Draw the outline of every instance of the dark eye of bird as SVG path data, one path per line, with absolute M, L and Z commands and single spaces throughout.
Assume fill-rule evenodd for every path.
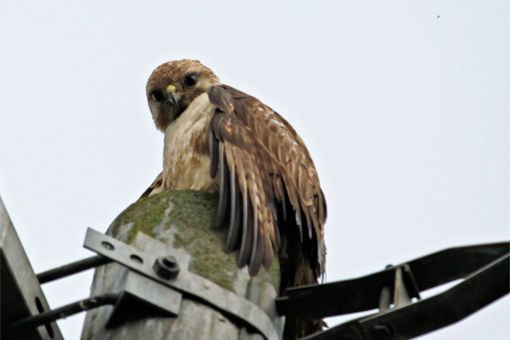
M 156 90 L 155 90 L 150 93 L 150 95 L 151 99 L 156 102 L 159 102 L 163 100 L 164 98 L 164 96 L 160 91 Z
M 197 73 L 191 73 L 185 76 L 183 81 L 185 86 L 190 87 L 196 85 L 198 78 L 198 77 Z

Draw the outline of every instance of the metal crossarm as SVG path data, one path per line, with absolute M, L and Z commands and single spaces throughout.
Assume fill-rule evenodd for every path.
M 430 332 L 458 321 L 473 313 L 510 292 L 509 279 L 509 258 L 510 242 L 503 242 L 446 249 L 370 275 L 355 279 L 305 287 L 292 288 L 276 301 L 277 309 L 282 315 L 298 317 L 300 319 L 315 319 L 331 316 L 371 310 L 379 308 L 381 312 L 359 319 L 353 320 L 307 338 L 312 339 L 407 339 Z M 427 299 L 412 303 L 411 298 L 420 299 L 420 292 L 464 277 L 462 282 L 442 293 Z M 409 299 L 406 303 L 400 303 L 395 295 L 398 286 L 402 286 Z M 394 296 L 394 307 L 389 309 L 388 294 Z M 381 300 L 386 300 L 386 308 L 381 308 Z M 306 309 L 299 307 L 307 305 Z
M 509 281 L 510 255 L 505 255 L 471 275 L 459 284 L 438 295 L 403 307 L 372 315 L 345 323 L 304 339 L 311 340 L 323 340 L 336 339 L 347 340 L 362 339 L 366 340 L 375 339 L 392 340 L 413 338 L 452 324 L 459 321 L 509 293 Z

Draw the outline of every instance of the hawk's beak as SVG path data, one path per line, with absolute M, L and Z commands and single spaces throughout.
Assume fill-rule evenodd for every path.
M 169 85 L 166 87 L 166 91 L 169 95 L 169 93 L 172 93 L 176 91 L 176 87 L 173 85 Z
M 173 85 L 168 85 L 166 89 L 167 95 L 167 99 L 173 106 L 177 106 L 178 97 L 176 95 L 175 90 L 176 92 L 176 87 Z

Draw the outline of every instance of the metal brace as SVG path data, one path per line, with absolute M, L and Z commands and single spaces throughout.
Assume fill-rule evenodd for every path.
M 192 296 L 237 320 L 241 321 L 254 328 L 268 340 L 276 340 L 280 338 L 279 333 L 271 320 L 263 310 L 253 303 L 219 286 L 211 281 L 189 271 L 190 256 L 184 252 L 174 249 L 169 249 L 169 254 L 164 258 L 158 258 L 150 254 L 142 252 L 109 236 L 100 233 L 88 227 L 84 247 L 114 261 L 144 277 L 151 279 L 155 285 L 163 285 L 173 289 L 164 291 L 169 293 L 167 302 L 161 301 L 160 295 L 149 298 L 151 305 L 159 306 L 161 310 L 167 311 L 174 315 L 178 314 L 182 298 L 181 294 Z M 126 284 L 130 293 L 136 295 L 136 287 L 142 286 L 128 281 Z M 109 321 L 109 326 L 119 319 L 114 312 Z M 147 299 L 146 290 L 143 291 L 143 300 Z
M 290 288 L 280 297 L 276 298 L 276 305 L 280 315 L 292 316 L 304 320 L 311 320 L 332 316 L 373 310 L 379 308 L 379 312 L 363 316 L 303 338 L 307 340 L 327 340 L 334 339 L 395 340 L 410 339 L 458 322 L 498 299 L 510 293 L 510 242 L 494 243 L 456 247 L 443 250 L 417 258 L 400 265 L 357 278 L 317 285 Z M 421 292 L 458 279 L 464 279 L 460 283 L 440 293 L 424 299 L 420 299 Z M 306 305 L 306 310 L 299 307 Z
M 13 322 L 20 319 L 32 317 L 46 312 L 50 309 L 43 291 L 40 286 L 29 260 L 3 203 L 0 196 L 0 268 L 1 272 L 0 287 L 0 304 L 2 305 L 0 323 L 0 337 L 21 339 L 52 340 L 62 340 L 63 338 L 58 326 L 55 322 L 42 323 L 40 327 L 23 329 L 21 334 L 11 337 L 8 331 L 8 325 Z
M 421 299 L 416 282 L 408 264 L 404 264 L 396 267 L 389 265 L 385 268 L 388 269 L 395 268 L 395 275 L 393 287 L 388 286 L 384 286 L 381 290 L 379 301 L 379 311 L 381 312 L 389 310 L 391 308 L 396 308 L 408 305 L 412 302 L 412 298 Z

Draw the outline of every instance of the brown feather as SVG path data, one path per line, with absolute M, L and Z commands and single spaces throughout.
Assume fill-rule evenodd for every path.
M 220 164 L 219 166 L 220 170 L 220 174 L 219 195 L 217 211 L 216 218 L 216 225 L 218 226 L 222 225 L 225 221 L 227 210 L 228 205 L 230 198 L 230 186 L 229 188 L 230 180 L 230 173 L 226 160 L 224 153 L 224 145 L 222 144 L 218 146 L 219 151 L 217 152 Z
M 212 178 L 216 177 L 216 175 L 218 168 L 218 163 L 220 159 L 219 154 L 219 144 L 218 140 L 214 135 L 213 128 L 213 124 L 209 124 L 208 133 L 208 146 L 209 154 L 211 159 L 210 174 Z
M 239 188 L 239 180 L 237 179 L 235 166 L 230 166 L 229 173 L 230 171 L 230 194 L 231 200 L 230 205 L 231 209 L 230 212 L 229 225 L 225 249 L 228 251 L 232 251 L 238 249 L 240 241 L 242 214 L 242 208 L 241 204 L 242 200 L 241 192 Z M 231 148 L 229 145 L 225 145 L 225 153 L 227 164 L 234 164 Z
M 253 233 L 251 226 L 253 222 L 253 210 L 252 205 L 248 197 L 248 192 L 246 185 L 246 180 L 243 166 L 241 161 L 240 171 L 239 174 L 241 178 L 240 185 L 241 186 L 242 202 L 243 217 L 242 224 L 241 243 L 238 258 L 238 265 L 241 267 L 249 263 L 250 256 L 252 243 Z

